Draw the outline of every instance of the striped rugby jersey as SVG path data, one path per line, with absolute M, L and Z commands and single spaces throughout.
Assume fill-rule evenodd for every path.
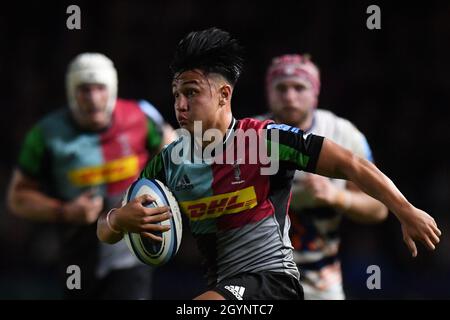
M 224 151 L 214 155 L 214 161 L 208 162 L 203 159 L 199 164 L 182 148 L 182 160 L 175 164 L 171 156 L 175 148 L 190 138 L 182 137 L 168 146 L 158 155 L 151 160 L 141 174 L 141 177 L 158 179 L 171 190 L 179 203 L 181 210 L 189 220 L 191 230 L 204 257 L 208 272 L 208 283 L 210 287 L 224 279 L 241 273 L 267 271 L 285 273 L 299 278 L 298 270 L 293 260 L 292 248 L 288 233 L 290 225 L 288 214 L 291 184 L 295 170 L 314 172 L 323 141 L 322 137 L 311 135 L 305 137 L 299 129 L 284 125 L 277 125 L 270 121 L 263 121 L 248 118 L 237 121 L 233 119 L 223 143 Z M 278 157 L 279 169 L 274 175 L 262 175 L 260 169 L 264 166 L 261 161 L 251 164 L 250 158 L 255 150 L 255 146 L 250 144 L 249 140 L 239 143 L 237 132 L 247 133 L 253 130 L 258 133 L 258 139 L 265 139 L 261 145 L 267 146 L 266 151 L 271 144 L 278 148 Z M 223 158 L 227 156 L 227 151 L 235 155 L 237 160 L 229 164 L 219 164 L 218 158 L 227 163 Z M 278 143 L 271 138 L 275 130 L 279 138 Z M 245 153 L 236 156 L 239 146 Z M 267 129 L 267 139 L 262 135 L 263 129 Z

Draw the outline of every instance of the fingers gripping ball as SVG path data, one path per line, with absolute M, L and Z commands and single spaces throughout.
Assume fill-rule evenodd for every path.
M 170 225 L 170 231 L 154 233 L 158 236 L 162 237 L 162 243 L 145 237 L 138 233 L 125 233 L 124 238 L 129 248 L 136 257 L 141 261 L 146 264 L 154 266 L 159 266 L 166 263 L 175 256 L 179 248 L 182 237 L 182 219 L 178 203 L 171 192 L 163 183 L 158 180 L 141 178 L 132 184 L 128 190 L 124 198 L 124 205 L 135 198 L 145 194 L 149 195 L 156 201 L 145 205 L 147 208 L 169 206 L 173 217 L 169 219 L 158 223 L 164 225 Z

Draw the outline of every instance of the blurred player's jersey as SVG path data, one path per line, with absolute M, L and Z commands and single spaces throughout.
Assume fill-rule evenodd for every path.
M 148 178 L 155 178 L 165 183 L 174 194 L 182 211 L 189 218 L 191 230 L 204 257 L 208 271 L 208 286 L 212 287 L 223 279 L 243 273 L 267 271 L 288 274 L 298 279 L 299 273 L 293 259 L 292 248 L 288 232 L 290 225 L 288 212 L 291 184 L 295 170 L 314 171 L 324 138 L 313 135 L 304 136 L 301 130 L 285 125 L 276 125 L 269 121 L 260 121 L 253 119 L 245 119 L 237 121 L 234 118 L 223 142 L 224 152 L 215 155 L 211 164 L 204 160 L 195 164 L 193 154 L 189 155 L 180 146 L 184 143 L 190 144 L 190 137 L 182 137 L 168 146 L 147 165 L 141 176 Z M 263 166 L 259 160 L 250 164 L 249 158 L 257 152 L 256 145 L 238 140 L 239 132 L 248 133 L 253 129 L 258 133 L 266 152 L 268 144 L 279 148 L 279 170 L 272 175 L 262 175 L 260 170 Z M 239 147 L 245 152 L 236 156 L 234 164 L 219 164 L 218 159 L 222 159 L 227 153 L 236 155 Z M 176 164 L 170 156 L 181 153 L 181 160 Z M 276 131 L 280 141 L 274 141 L 272 134 Z M 267 137 L 261 135 L 262 129 L 267 129 Z
M 151 153 L 156 154 L 162 141 L 162 119 L 157 110 L 146 101 L 134 101 L 118 99 L 113 113 L 110 127 L 100 132 L 91 132 L 80 129 L 71 116 L 68 108 L 61 109 L 50 114 L 37 123 L 27 135 L 19 157 L 19 168 L 25 175 L 38 180 L 49 195 L 64 201 L 71 201 L 85 191 L 92 190 L 104 198 L 104 210 L 117 206 L 124 191 L 136 178 L 149 159 Z M 130 267 L 140 264 L 130 253 L 123 241 L 113 246 L 100 243 L 96 236 L 96 223 L 86 226 L 75 226 L 64 223 L 62 233 L 63 238 L 62 249 L 63 263 L 80 265 L 84 277 L 104 277 L 110 270 Z
M 290 215 L 292 224 L 291 233 L 291 239 L 294 249 L 294 259 L 301 271 L 301 283 L 303 287 L 306 299 L 344 299 L 345 297 L 342 285 L 342 273 L 338 253 L 340 240 L 339 233 L 339 228 L 342 218 L 342 214 L 330 208 L 308 208 L 312 204 L 306 193 L 302 192 L 302 181 L 305 177 L 305 172 L 297 171 L 294 178 L 295 183 L 292 189 L 292 196 L 290 208 Z M 339 117 L 327 110 L 317 109 L 314 115 L 312 127 L 305 133 L 311 133 L 326 137 L 359 156 L 373 162 L 371 150 L 365 137 L 351 122 Z M 340 189 L 346 189 L 346 180 L 330 179 L 335 186 Z M 266 115 L 261 118 L 271 118 L 271 115 Z

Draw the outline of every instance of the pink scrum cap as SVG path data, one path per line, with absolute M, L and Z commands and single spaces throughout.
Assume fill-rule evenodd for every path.
M 267 71 L 266 80 L 267 90 L 276 82 L 274 81 L 282 80 L 287 78 L 298 79 L 311 85 L 315 93 L 318 95 L 320 91 L 320 73 L 318 68 L 310 59 L 309 55 L 290 54 L 288 55 L 284 55 L 273 58 L 272 62 Z

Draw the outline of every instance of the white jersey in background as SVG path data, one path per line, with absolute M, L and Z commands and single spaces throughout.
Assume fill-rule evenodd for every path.
M 331 208 L 311 208 L 312 200 L 302 190 L 302 181 L 308 173 L 296 170 L 294 181 L 299 182 L 293 185 L 290 209 L 291 225 L 291 238 L 294 249 L 294 259 L 301 273 L 301 283 L 303 287 L 306 299 L 329 299 L 338 300 L 345 299 L 342 282 L 341 266 L 338 255 L 339 243 L 340 243 L 339 230 L 342 214 Z M 327 110 L 316 109 L 311 128 L 304 132 L 323 136 L 348 149 L 357 155 L 373 162 L 371 150 L 365 137 L 350 121 L 339 117 Z M 342 189 L 346 189 L 346 181 L 339 179 L 329 179 L 336 187 Z M 271 118 L 271 115 L 267 115 L 263 118 Z

